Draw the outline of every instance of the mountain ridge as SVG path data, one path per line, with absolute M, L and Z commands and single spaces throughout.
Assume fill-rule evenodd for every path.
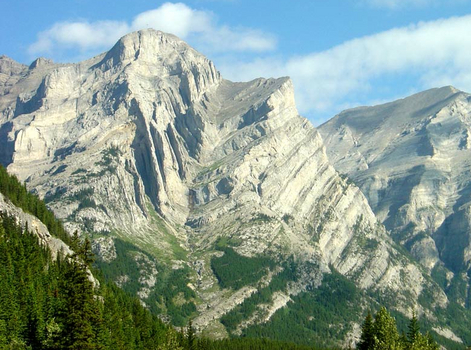
M 392 231 L 395 239 L 406 245 L 415 257 L 431 271 L 445 266 L 458 276 L 469 268 L 469 239 L 466 227 L 467 219 L 467 194 L 469 190 L 468 169 L 470 95 L 450 87 L 427 91 L 404 100 L 393 102 L 401 113 L 391 113 L 388 127 L 376 124 L 367 131 L 360 134 L 354 125 L 366 122 L 364 116 L 384 115 L 384 111 L 391 104 L 344 112 L 319 128 L 330 151 L 329 157 L 339 171 L 345 173 L 362 188 L 378 218 Z M 426 101 L 420 109 L 412 109 L 407 105 L 416 101 L 418 97 Z M 380 141 L 376 133 L 383 135 Z M 465 292 L 462 301 L 468 297 Z

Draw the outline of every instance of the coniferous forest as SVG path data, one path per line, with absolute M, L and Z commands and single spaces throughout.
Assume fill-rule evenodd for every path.
M 160 320 L 157 316 L 142 306 L 138 299 L 132 297 L 104 278 L 92 265 L 94 259 L 88 238 L 81 239 L 75 234 L 70 238 L 61 224 L 37 197 L 27 192 L 25 187 L 0 167 L 0 191 L 14 204 L 39 218 L 49 229 L 51 233 L 67 242 L 73 252 L 68 254 L 63 252 L 54 259 L 48 247 L 41 244 L 37 236 L 18 224 L 15 218 L 0 212 L 0 349 L 182 349 L 197 350 L 212 349 L 249 349 L 300 350 L 317 349 L 317 347 L 250 337 L 215 340 L 197 337 L 190 321 L 186 327 L 176 329 Z M 356 349 L 413 349 L 436 350 L 438 346 L 430 335 L 421 333 L 415 314 L 410 322 L 407 334 L 399 335 L 394 318 L 382 307 L 374 317 L 368 314 L 363 324 L 361 338 Z M 216 262 L 213 267 L 221 277 L 225 273 Z

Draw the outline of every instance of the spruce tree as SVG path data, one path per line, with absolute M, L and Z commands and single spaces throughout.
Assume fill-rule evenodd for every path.
M 421 335 L 420 332 L 420 328 L 416 314 L 414 310 L 412 316 L 408 326 L 407 338 L 407 342 L 412 345 L 418 341 Z
M 375 349 L 390 350 L 397 349 L 401 349 L 400 338 L 397 329 L 396 325 L 395 320 L 388 312 L 385 307 L 382 307 L 375 316 L 373 327 L 374 332 L 376 340 L 375 345 Z
M 362 331 L 360 341 L 357 345 L 357 349 L 362 350 L 370 350 L 374 349 L 375 342 L 375 338 L 373 324 L 373 320 L 372 316 L 370 312 L 369 311 L 362 326 Z

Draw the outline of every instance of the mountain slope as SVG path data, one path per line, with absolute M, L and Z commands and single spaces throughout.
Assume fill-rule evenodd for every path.
M 469 176 L 471 115 L 470 95 L 450 87 L 444 87 L 423 92 L 410 97 L 380 106 L 359 108 L 343 112 L 319 128 L 329 151 L 329 157 L 339 171 L 348 175 L 364 192 L 377 216 L 402 244 L 430 271 L 436 272 L 444 266 L 453 272 L 446 275 L 449 286 L 454 274 L 458 277 L 470 268 L 470 233 L 469 197 L 471 181 Z M 466 289 L 459 299 L 464 304 L 468 298 Z
M 2 63 L 3 74 L 11 77 L 8 89 L 0 98 L 0 141 L 3 151 L 0 160 L 30 188 L 43 197 L 69 228 L 91 233 L 97 237 L 97 249 L 111 265 L 121 258 L 114 253 L 117 239 L 134 244 L 156 260 L 146 260 L 139 250 L 128 252 L 138 266 L 146 265 L 147 277 L 129 289 L 155 289 L 161 263 L 177 271 L 191 269 L 185 285 L 195 293 L 181 291 L 172 296 L 173 305 L 197 304 L 195 325 L 215 335 L 239 334 L 255 325 L 265 326 L 284 306 L 302 302 L 303 298 L 323 283 L 324 275 L 338 271 L 342 279 L 352 280 L 361 291 L 361 303 L 348 305 L 352 317 L 347 328 L 358 335 L 358 323 L 362 318 L 361 304 L 374 303 L 375 294 L 388 295 L 387 302 L 403 313 L 408 313 L 413 305 L 421 303 L 421 312 L 431 316 L 435 308 L 446 308 L 449 302 L 443 291 L 393 241 L 375 216 L 360 190 L 339 175 L 329 163 L 320 134 L 307 120 L 299 116 L 295 106 L 292 84 L 288 78 L 260 79 L 245 83 L 235 83 L 223 79 L 210 61 L 174 36 L 153 30 L 146 30 L 126 35 L 108 52 L 78 64 L 58 65 L 40 59 L 28 68 Z M 233 327 L 219 323 L 242 303 L 254 305 Z M 141 299 L 162 311 L 162 303 L 148 297 L 151 293 L 143 292 Z M 120 275 L 118 283 L 127 283 L 128 275 Z M 263 299 L 256 299 L 262 290 L 267 294 Z

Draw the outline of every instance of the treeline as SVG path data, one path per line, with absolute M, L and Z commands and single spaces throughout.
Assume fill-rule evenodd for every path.
M 397 328 L 395 320 L 383 306 L 375 315 L 374 320 L 370 312 L 366 317 L 362 327 L 361 339 L 357 345 L 357 350 L 375 350 L 379 349 L 410 350 L 438 350 L 439 346 L 429 333 L 421 334 L 418 320 L 415 313 L 410 321 L 407 334 L 399 334 Z
M 268 322 L 250 326 L 242 331 L 242 335 L 253 338 L 264 337 L 281 341 L 294 342 L 306 344 L 314 344 L 324 347 L 332 347 L 339 343 L 339 339 L 344 339 L 351 327 L 332 327 L 332 325 L 347 325 L 357 321 L 357 316 L 361 311 L 360 306 L 362 305 L 361 292 L 354 284 L 333 269 L 331 274 L 324 275 L 322 284 L 318 287 L 291 297 L 292 301 L 288 303 L 288 307 L 278 310 Z
M 24 184 L 21 184 L 15 176 L 8 174 L 5 168 L 0 165 L 0 192 L 10 200 L 14 205 L 35 216 L 46 226 L 52 235 L 61 239 L 66 243 L 70 243 L 70 237 L 65 230 L 62 224 L 46 206 L 46 204 L 35 195 L 29 192 Z

